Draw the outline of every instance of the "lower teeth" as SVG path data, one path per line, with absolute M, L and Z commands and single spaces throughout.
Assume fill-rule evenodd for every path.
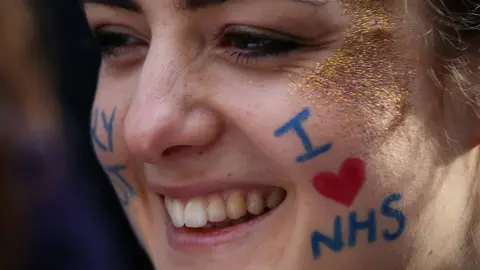
M 261 213 L 263 214 L 257 215 L 248 215 L 238 219 L 234 220 L 227 220 L 222 222 L 216 223 L 210 223 L 206 224 L 203 228 L 205 229 L 214 228 L 223 228 L 240 224 L 246 222 L 250 221 L 252 219 L 261 215 L 265 214 L 266 212 Z

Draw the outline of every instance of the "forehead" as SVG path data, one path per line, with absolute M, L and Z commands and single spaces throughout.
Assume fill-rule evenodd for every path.
M 205 7 L 219 5 L 227 2 L 240 1 L 247 1 L 245 0 L 171 0 L 174 4 L 177 7 L 181 10 L 194 10 Z M 84 0 L 83 3 L 94 3 L 101 4 L 118 7 L 137 12 L 141 11 L 139 0 Z M 285 1 L 303 3 L 315 6 L 321 5 L 326 3 L 332 0 L 257 0 L 260 1 Z
M 127 10 L 137 13 L 147 13 L 147 7 L 155 4 L 164 4 L 169 3 L 176 11 L 185 12 L 193 12 L 205 8 L 231 4 L 240 5 L 246 4 L 251 5 L 273 4 L 275 5 L 283 3 L 296 3 L 300 9 L 302 6 L 307 9 L 315 10 L 319 17 L 331 18 L 339 15 L 338 10 L 359 9 L 370 11 L 375 5 L 377 8 L 382 5 L 382 9 L 388 9 L 387 13 L 396 17 L 400 16 L 405 19 L 405 13 L 412 15 L 417 12 L 419 3 L 415 1 L 405 0 L 81 0 L 85 3 L 94 3 Z M 269 13 L 269 9 L 264 7 L 259 7 L 259 9 L 265 11 L 261 14 Z

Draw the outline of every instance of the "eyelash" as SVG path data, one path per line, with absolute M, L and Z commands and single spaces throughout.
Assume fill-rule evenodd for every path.
M 226 50 L 227 55 L 235 58 L 236 63 L 243 61 L 247 63 L 251 60 L 260 60 L 266 58 L 275 57 L 289 53 L 302 47 L 300 43 L 296 41 L 294 37 L 290 37 L 277 34 L 270 35 L 265 33 L 233 29 L 227 32 L 223 31 L 215 35 L 213 40 L 217 40 L 219 47 Z M 123 48 L 139 46 L 149 46 L 147 42 L 125 31 L 117 30 L 108 30 L 100 27 L 93 31 L 101 50 L 104 58 L 113 58 L 118 57 L 118 50 Z M 282 37 L 272 37 L 273 35 Z
M 141 39 L 132 34 L 119 30 L 107 30 L 100 27 L 94 30 L 94 35 L 97 42 L 100 47 L 102 54 L 103 58 L 113 58 L 118 57 L 118 49 L 139 46 L 148 46 L 148 42 Z
M 281 37 L 276 38 L 264 33 L 254 33 L 243 30 L 230 30 L 232 31 L 222 33 L 216 36 L 219 41 L 219 47 L 227 49 L 234 48 L 238 50 L 229 53 L 231 57 L 235 57 L 237 63 L 244 60 L 247 64 L 250 59 L 257 60 L 284 55 L 300 48 L 301 44 L 294 40 L 293 38 Z

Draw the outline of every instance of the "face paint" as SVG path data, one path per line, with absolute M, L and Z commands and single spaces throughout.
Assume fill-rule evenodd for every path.
M 95 148 L 99 150 L 99 152 L 111 155 L 115 154 L 113 141 L 116 112 L 116 107 L 109 113 L 104 110 L 101 110 L 97 108 L 94 109 L 92 119 L 91 138 Z M 117 190 L 119 195 L 121 204 L 126 207 L 129 203 L 130 199 L 136 196 L 136 191 L 126 178 L 124 174 L 127 168 L 127 164 L 102 164 L 104 171 L 109 175 L 112 180 L 112 183 Z M 102 140 L 99 135 L 99 129 L 103 131 L 106 135 L 106 140 Z
M 412 85 L 415 72 L 398 40 L 405 40 L 401 33 L 406 33 L 399 25 L 405 25 L 401 18 L 396 18 L 393 11 L 388 11 L 383 1 L 376 0 L 344 0 L 345 15 L 352 18 L 353 22 L 346 32 L 343 46 L 332 56 L 318 65 L 315 70 L 305 75 L 303 84 L 296 87 L 310 101 L 316 103 L 321 100 L 323 108 L 330 103 L 348 119 L 368 119 L 377 130 L 393 130 L 402 123 L 407 107 L 408 92 Z M 348 125 L 347 121 L 342 121 Z
M 281 137 L 290 131 L 294 131 L 301 141 L 304 148 L 304 153 L 296 157 L 296 161 L 300 163 L 305 162 L 314 158 L 330 150 L 333 144 L 329 143 L 318 146 L 314 146 L 307 132 L 304 128 L 302 124 L 305 121 L 310 117 L 310 108 L 306 108 L 303 110 L 290 120 L 284 124 L 274 132 L 274 137 Z
M 346 206 L 351 206 L 354 200 L 359 193 L 366 179 L 365 172 L 364 163 L 361 159 L 355 158 L 346 159 L 341 166 L 338 174 L 331 172 L 322 172 L 313 177 L 313 182 L 314 188 L 322 195 Z
M 367 213 L 359 215 L 357 211 L 350 212 L 346 220 L 342 219 L 342 216 L 338 216 L 334 219 L 333 226 L 333 236 L 317 231 L 311 232 L 311 245 L 312 255 L 315 260 L 320 258 L 323 253 L 322 247 L 327 248 L 332 251 L 337 252 L 341 252 L 346 247 L 353 248 L 357 245 L 360 233 L 365 233 L 368 244 L 373 244 L 381 237 L 386 243 L 397 239 L 404 234 L 406 223 L 406 218 L 404 213 L 400 210 L 392 206 L 392 204 L 401 200 L 402 196 L 397 192 L 386 197 L 380 206 L 380 212 L 372 208 L 367 211 Z M 379 228 L 380 219 L 394 219 L 397 224 L 397 228 L 393 230 Z M 343 223 L 345 220 L 347 224 L 347 234 L 342 234 Z M 379 234 L 380 229 L 381 233 Z
M 400 18 L 395 18 L 392 11 L 387 9 L 383 1 L 375 0 L 342 0 L 346 15 L 352 20 L 351 26 L 346 30 L 343 45 L 335 54 L 318 65 L 316 69 L 304 76 L 303 84 L 295 87 L 310 101 L 316 105 L 320 114 L 327 107 L 333 106 L 340 114 L 336 122 L 350 127 L 354 122 L 359 128 L 356 132 L 367 132 L 375 134 L 378 139 L 393 131 L 402 123 L 409 103 L 408 98 L 409 92 L 415 79 L 415 71 L 398 41 L 406 38 L 400 36 L 406 32 L 400 28 L 404 24 Z M 316 261 L 326 251 L 340 252 L 348 248 L 353 248 L 362 241 L 372 244 L 381 240 L 388 242 L 398 239 L 405 230 L 405 216 L 401 210 L 394 208 L 393 204 L 401 201 L 401 195 L 396 193 L 385 197 L 379 209 L 371 208 L 363 211 L 350 211 L 346 217 L 339 215 L 333 219 L 332 231 L 328 233 L 314 231 L 310 234 L 312 255 Z M 364 185 L 367 177 L 363 160 L 356 158 L 348 158 L 342 163 L 338 172 L 320 172 L 313 176 L 313 188 L 323 197 L 347 207 L 351 206 Z M 394 220 L 398 227 L 392 231 L 381 227 L 385 220 Z M 341 128 L 342 132 L 349 129 Z

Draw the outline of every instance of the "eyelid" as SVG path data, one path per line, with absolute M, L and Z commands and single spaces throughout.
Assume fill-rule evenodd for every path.
M 127 35 L 130 35 L 147 43 L 149 43 L 149 38 L 129 27 L 121 26 L 119 25 L 105 24 L 103 25 L 99 25 L 95 27 L 92 27 L 92 28 L 94 32 L 99 31 L 105 31 L 119 33 Z
M 96 29 L 109 25 L 113 25 L 126 28 L 133 31 L 137 37 L 141 38 L 149 42 L 151 35 L 150 29 L 144 15 L 142 14 L 136 13 L 121 9 L 109 7 L 104 5 L 91 3 L 92 4 L 85 4 L 85 12 L 91 29 Z
M 227 33 L 234 33 L 252 35 L 264 36 L 269 38 L 274 39 L 289 41 L 296 42 L 300 44 L 307 43 L 311 42 L 313 40 L 306 38 L 300 37 L 290 34 L 286 33 L 282 33 L 274 30 L 258 27 L 254 27 L 250 26 L 233 24 L 228 24 L 223 27 L 213 35 L 213 40 L 217 40 Z

